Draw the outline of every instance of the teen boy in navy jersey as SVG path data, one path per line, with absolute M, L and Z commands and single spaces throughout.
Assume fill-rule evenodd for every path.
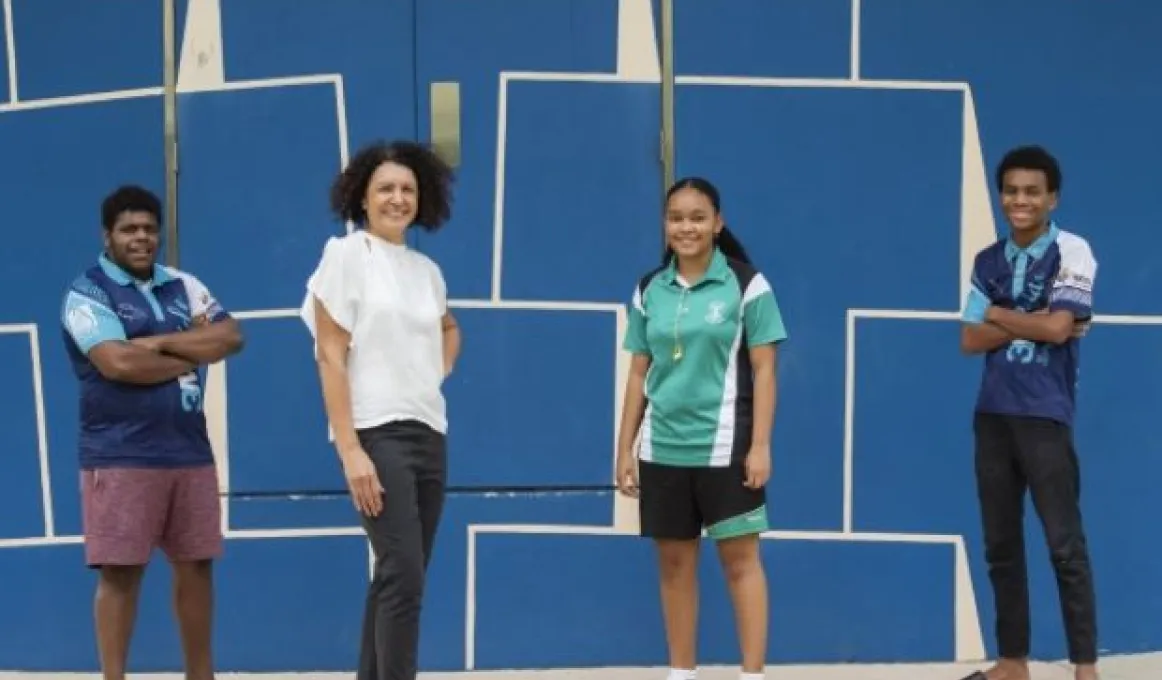
M 104 253 L 69 286 L 62 307 L 63 341 L 80 386 L 79 450 L 86 564 L 100 571 L 94 610 L 100 664 L 106 680 L 124 679 L 142 574 L 154 548 L 162 548 L 174 566 L 174 611 L 179 624 L 187 679 L 211 680 L 212 561 L 222 553 L 217 476 L 202 407 L 201 365 L 213 363 L 239 351 L 243 341 L 238 325 L 195 276 L 154 263 L 159 243 L 160 201 L 146 189 L 129 186 L 114 191 L 103 203 Z
M 995 600 L 999 661 L 990 669 L 970 675 L 966 680 L 1029 680 L 1030 625 L 1023 527 L 1024 496 L 1028 488 L 1043 527 L 1057 581 L 1069 652 L 1077 680 L 1096 680 L 1097 645 L 1094 587 L 1079 502 L 1079 468 L 1072 435 L 1080 339 L 1092 318 L 1092 294 L 1097 264 L 1086 240 L 1059 228 L 1049 215 L 1057 204 L 1062 175 L 1055 159 L 1041 147 L 1021 147 L 1008 152 L 997 169 L 996 179 L 1010 235 L 977 253 L 963 317 L 962 350 L 970 354 L 984 354 L 984 370 L 974 415 L 976 479 L 982 517 L 986 559 Z

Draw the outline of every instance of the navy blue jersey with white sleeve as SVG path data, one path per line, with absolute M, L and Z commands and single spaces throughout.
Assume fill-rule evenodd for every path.
M 1021 248 L 1006 237 L 977 253 L 972 273 L 972 283 L 961 318 L 967 323 L 982 323 L 989 305 L 1026 312 L 1068 310 L 1078 321 L 1091 319 L 1097 264 L 1088 242 L 1084 238 L 1061 229 L 1054 222 L 1046 232 L 1026 248 Z M 1073 421 L 1080 354 L 1080 339 L 1071 338 L 1063 344 L 1043 343 L 1017 339 L 986 354 L 981 385 L 976 405 L 976 412 L 1006 415 L 1043 417 L 1071 425 Z
M 100 343 L 189 330 L 197 319 L 215 323 L 230 316 L 196 277 L 169 267 L 155 265 L 150 281 L 139 281 L 102 255 L 97 263 L 75 279 L 65 294 L 61 310 L 62 338 L 80 388 L 79 456 L 82 470 L 111 466 L 169 468 L 207 464 L 213 461 L 203 409 L 203 377 L 198 369 L 175 379 L 155 385 L 139 385 L 111 380 L 103 376 L 89 359 L 89 352 Z

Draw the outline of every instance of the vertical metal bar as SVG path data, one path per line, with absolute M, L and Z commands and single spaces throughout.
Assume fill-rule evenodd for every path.
M 166 263 L 170 266 L 179 267 L 177 211 L 177 171 L 176 86 L 176 15 L 175 0 L 161 0 L 163 7 L 163 70 L 164 92 L 164 140 L 165 162 L 165 207 L 164 230 Z
M 674 0 L 661 0 L 661 107 L 662 111 L 661 130 L 661 146 L 664 192 L 675 180 L 675 129 L 674 112 L 675 104 L 674 37 Z
M 674 102 L 675 98 L 674 41 L 674 0 L 660 0 L 661 4 L 660 20 L 661 84 L 661 154 L 663 182 L 660 211 L 664 211 L 664 194 L 675 181 L 675 129 Z M 665 219 L 661 220 L 660 237 L 663 255 L 666 251 Z

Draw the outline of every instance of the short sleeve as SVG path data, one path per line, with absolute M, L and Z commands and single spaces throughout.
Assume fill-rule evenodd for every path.
M 986 312 L 991 303 L 987 296 L 977 287 L 973 284 L 968 292 L 962 314 L 962 321 L 973 324 L 980 324 L 984 322 L 986 318 Z
M 756 273 L 747 286 L 742 298 L 743 312 L 743 321 L 747 337 L 748 347 L 754 347 L 764 344 L 777 343 L 787 340 L 787 333 L 776 297 L 766 278 L 760 273 Z
M 643 285 L 639 284 L 634 290 L 627 314 L 627 326 L 622 349 L 634 354 L 649 354 L 649 350 L 646 331 L 647 315 L 644 305 Z
M 204 283 L 194 276 L 186 272 L 178 272 L 178 276 L 182 281 L 185 287 L 191 310 L 191 317 L 196 320 L 201 317 L 212 323 L 230 318 L 229 314 Z
M 1078 237 L 1061 240 L 1061 262 L 1049 296 L 1049 311 L 1066 310 L 1072 312 L 1077 319 L 1089 319 L 1092 315 L 1094 282 L 1096 278 L 1097 263 L 1087 242 Z
M 969 290 L 966 296 L 964 307 L 961 314 L 961 320 L 966 323 L 975 324 L 984 323 L 987 311 L 992 302 L 984 291 L 979 272 L 980 262 L 979 254 L 974 263 L 971 277 Z
M 354 235 L 345 238 L 331 237 L 325 244 L 321 258 L 306 284 L 307 293 L 300 310 L 300 316 L 313 337 L 317 337 L 317 328 L 315 320 L 315 297 L 319 300 L 336 323 L 350 334 L 354 335 L 360 294 L 362 266 L 352 252 L 359 242 L 351 240 Z
M 119 318 L 112 308 L 111 302 L 106 294 L 94 284 L 83 277 L 75 282 L 66 293 L 62 307 L 62 325 L 79 350 L 86 355 L 96 346 L 106 341 L 122 341 L 126 339 L 124 328 Z

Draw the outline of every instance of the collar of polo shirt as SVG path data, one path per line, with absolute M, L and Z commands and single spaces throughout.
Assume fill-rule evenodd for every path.
M 724 282 L 731 271 L 725 257 L 719 249 L 715 247 L 709 264 L 703 277 L 696 286 L 708 282 Z M 678 284 L 677 258 L 673 257 L 662 274 L 667 283 L 671 285 Z
M 1057 238 L 1060 230 L 1054 221 L 1050 221 L 1049 225 L 1049 229 L 1026 248 L 1021 248 L 1013 242 L 1011 237 L 1006 239 L 1005 248 L 1005 255 L 1009 262 L 1013 262 L 1020 255 L 1024 254 L 1029 256 L 1034 259 L 1039 259 L 1044 255 L 1050 244 L 1054 242 Z
M 115 263 L 103 253 L 99 255 L 98 262 L 104 273 L 119 285 L 126 286 L 138 284 L 147 284 L 153 287 L 159 286 L 173 279 L 166 269 L 155 263 L 153 267 L 153 277 L 148 281 L 142 281 L 138 280 Z

